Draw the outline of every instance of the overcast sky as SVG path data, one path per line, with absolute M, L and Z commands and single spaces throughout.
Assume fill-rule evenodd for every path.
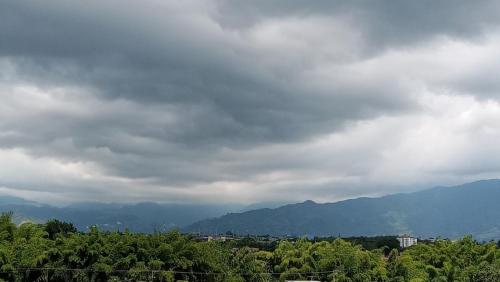
M 500 1 L 494 1 L 212 1 L 6 1 L 0 1 L 0 192 L 55 204 L 84 201 L 240 202 L 317 200 L 323 202 L 362 196 L 374 196 L 500 177 Z

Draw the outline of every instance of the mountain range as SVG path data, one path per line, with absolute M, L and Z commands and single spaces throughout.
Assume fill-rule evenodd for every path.
M 164 231 L 172 229 L 178 229 L 185 226 L 208 217 L 215 217 L 223 215 L 231 211 L 243 210 L 244 206 L 236 205 L 180 204 L 163 204 L 151 202 L 147 202 L 132 204 L 106 203 L 97 203 L 89 202 L 77 203 L 62 207 L 58 207 L 25 200 L 25 199 L 8 196 L 0 196 L 0 212 L 13 212 L 15 222 L 20 223 L 24 221 L 30 221 L 38 223 L 42 223 L 51 219 L 56 219 L 73 223 L 78 230 L 87 231 L 90 226 L 96 226 L 102 230 L 127 230 L 135 232 L 143 232 Z
M 17 223 L 27 220 L 41 223 L 50 219 L 56 219 L 71 222 L 80 230 L 85 231 L 93 224 L 104 230 L 128 230 L 138 232 L 164 231 L 176 228 L 191 233 L 212 234 L 230 232 L 243 235 L 304 236 L 360 236 L 393 235 L 407 233 L 423 238 L 440 237 L 455 238 L 470 234 L 479 240 L 500 239 L 500 180 L 484 180 L 452 187 L 438 187 L 411 193 L 389 195 L 376 198 L 359 198 L 331 203 L 318 203 L 311 201 L 293 204 L 286 204 L 280 201 L 259 203 L 246 206 L 234 204 L 222 205 L 196 204 L 163 204 L 151 202 L 131 204 L 105 203 L 76 203 L 61 208 L 9 196 L 0 196 L 0 212 L 12 211 Z
M 439 187 L 411 193 L 390 195 L 377 198 L 360 198 L 331 203 L 316 203 L 312 201 L 287 205 L 273 209 L 265 208 L 239 213 L 231 213 L 218 218 L 202 220 L 185 228 L 185 232 L 216 233 L 221 233 L 229 231 L 236 234 L 253 234 L 281 236 L 361 236 L 390 235 L 407 233 L 424 238 L 435 237 L 455 238 L 470 234 L 479 240 L 500 239 L 500 180 L 484 180 L 452 187 Z

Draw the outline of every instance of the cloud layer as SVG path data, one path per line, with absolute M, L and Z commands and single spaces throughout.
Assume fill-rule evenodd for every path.
M 298 201 L 308 199 L 331 201 L 352 197 L 414 190 L 432 185 L 451 184 L 482 178 L 500 177 L 500 151 L 495 144 L 500 136 L 500 83 L 497 78 L 500 68 L 500 20 L 497 1 L 470 2 L 319 1 L 307 4 L 301 1 L 148 1 L 124 4 L 120 1 L 86 1 L 81 3 L 24 1 L 0 2 L 0 168 L 0 191 L 47 202 L 84 201 L 88 200 L 111 201 L 240 202 L 275 200 Z

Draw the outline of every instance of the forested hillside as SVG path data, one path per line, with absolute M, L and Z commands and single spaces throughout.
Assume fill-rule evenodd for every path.
M 479 244 L 470 237 L 455 242 L 443 240 L 428 244 L 419 244 L 401 252 L 395 249 L 389 251 L 385 246 L 370 251 L 341 239 L 313 242 L 306 239 L 294 241 L 281 240 L 271 249 L 265 250 L 237 242 L 198 241 L 175 232 L 150 234 L 106 232 L 93 228 L 87 233 L 79 233 L 71 224 L 55 221 L 42 225 L 27 223 L 17 226 L 11 222 L 11 214 L 1 214 L 0 219 L 0 279 L 4 281 L 211 281 L 283 281 L 287 279 L 333 281 L 500 281 L 500 251 L 495 243 Z
M 407 194 L 397 194 L 376 198 L 361 198 L 332 203 L 321 204 L 310 201 L 285 206 L 273 209 L 261 209 L 240 213 L 232 213 L 219 218 L 201 221 L 188 227 L 186 231 L 206 233 L 213 233 L 230 231 L 239 234 L 265 234 L 281 236 L 289 235 L 298 236 L 371 236 L 377 235 L 410 233 L 422 237 L 436 237 L 459 238 L 469 233 L 479 240 L 500 239 L 500 206 L 497 201 L 500 197 L 500 180 L 485 180 L 453 187 L 440 187 Z

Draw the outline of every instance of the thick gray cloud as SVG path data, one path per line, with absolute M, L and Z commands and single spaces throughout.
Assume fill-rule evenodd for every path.
M 496 138 L 499 86 L 493 74 L 499 72 L 500 44 L 498 2 L 444 1 L 320 1 L 308 4 L 298 1 L 203 1 L 151 1 L 139 2 L 107 1 L 66 2 L 4 1 L 0 3 L 0 131 L 0 164 L 11 164 L 13 168 L 0 173 L 0 186 L 8 192 L 26 196 L 27 191 L 46 201 L 75 200 L 109 200 L 214 201 L 222 197 L 229 201 L 257 201 L 272 198 L 333 200 L 360 195 L 375 195 L 439 184 L 455 183 L 481 177 L 497 177 L 496 162 L 471 157 L 489 155 L 497 149 L 485 145 L 478 151 L 470 148 Z M 463 125 L 483 118 L 491 124 L 485 131 Z M 439 162 L 426 159 L 440 156 Z M 468 163 L 461 167 L 455 161 Z

